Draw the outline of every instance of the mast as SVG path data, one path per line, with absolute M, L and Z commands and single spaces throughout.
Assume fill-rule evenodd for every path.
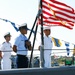
M 40 52 L 41 64 L 40 62 L 42 68 L 43 66 L 44 68 L 44 45 L 43 32 L 43 12 L 41 15 L 41 41 Z M 42 0 L 40 0 L 40 5 L 42 11 Z

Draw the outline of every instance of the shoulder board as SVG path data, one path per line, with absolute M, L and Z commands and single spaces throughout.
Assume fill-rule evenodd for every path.
M 1 43 L 4 44 L 6 42 Z

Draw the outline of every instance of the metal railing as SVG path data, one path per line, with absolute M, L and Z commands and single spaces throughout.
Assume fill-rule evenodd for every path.
M 38 58 L 36 59 L 33 58 L 32 64 L 32 68 L 37 67 L 39 67 L 39 59 Z M 57 51 L 58 50 L 58 52 L 52 52 L 52 55 L 56 54 L 56 55 L 61 53 L 63 53 L 61 54 L 66 53 L 66 49 L 56 49 L 52 49 L 53 51 L 56 50 Z M 12 62 L 12 66 L 11 64 L 12 68 L 13 68 L 17 69 L 16 64 L 16 56 L 12 57 L 11 58 Z M 34 54 L 33 57 L 39 57 L 41 55 L 39 54 Z M 35 49 L 34 52 L 38 51 L 40 53 L 38 49 Z M 73 52 L 73 49 L 70 49 L 70 52 Z M 6 52 L 10 52 L 10 50 L 8 51 L 3 51 Z M 25 50 L 21 50 L 19 51 L 23 51 Z M 35 61 L 38 63 L 34 63 Z M 59 51 L 62 50 L 62 52 Z M 30 58 L 29 56 L 31 55 L 27 56 Z M 49 50 L 50 50 L 50 49 L 46 49 Z M 37 60 L 38 61 L 36 61 L 36 60 Z

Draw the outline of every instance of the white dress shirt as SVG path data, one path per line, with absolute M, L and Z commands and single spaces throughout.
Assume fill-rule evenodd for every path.
M 48 38 L 45 34 L 44 39 L 44 53 L 51 54 L 53 45 L 52 40 L 48 35 Z
M 28 40 L 27 37 L 22 34 L 20 34 L 16 39 L 14 45 L 18 46 L 17 47 L 17 54 L 23 55 L 27 55 L 28 50 L 26 49 L 25 44 L 25 40 Z
M 3 57 L 9 57 L 10 59 L 11 55 L 12 49 L 11 43 L 5 42 L 1 45 L 0 51 L 4 52 L 3 53 Z

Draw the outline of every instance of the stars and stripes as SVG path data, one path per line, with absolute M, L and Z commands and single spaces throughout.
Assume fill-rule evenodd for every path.
M 73 29 L 73 28 L 75 21 L 75 13 L 73 8 L 69 6 L 64 3 L 60 2 L 57 0 L 42 0 L 42 8 L 43 20 L 43 24 L 46 25 L 57 26 L 61 26 L 65 27 L 69 29 Z

